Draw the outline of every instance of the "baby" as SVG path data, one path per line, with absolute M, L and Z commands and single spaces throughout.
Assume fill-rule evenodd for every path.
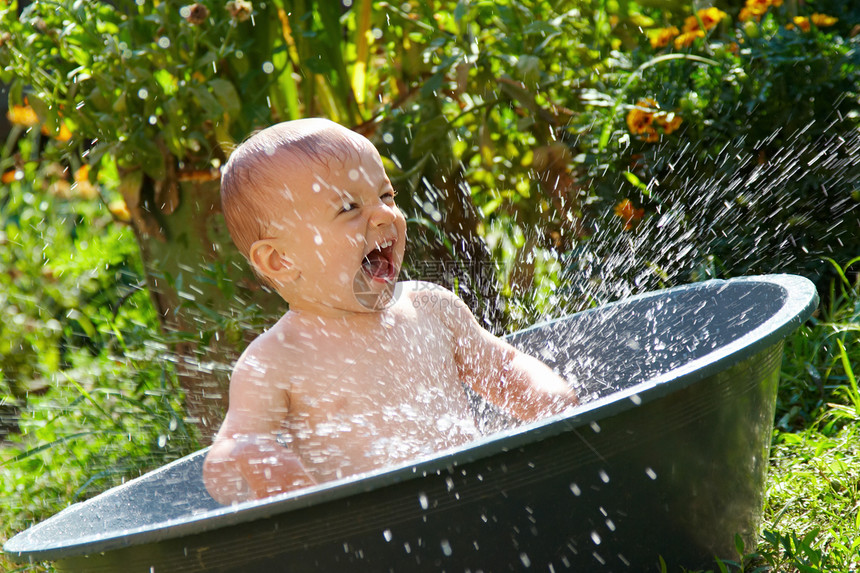
M 277 124 L 258 133 L 237 148 L 223 170 L 222 207 L 233 239 L 260 277 L 289 304 L 289 311 L 270 329 L 253 341 L 238 361 L 231 377 L 229 410 L 207 456 L 203 471 L 206 488 L 222 504 L 259 498 L 368 471 L 461 445 L 480 436 L 464 386 L 517 420 L 530 421 L 561 412 L 578 403 L 571 386 L 540 361 L 522 353 L 482 328 L 462 301 L 442 287 L 422 282 L 397 282 L 406 244 L 406 220 L 394 202 L 395 193 L 376 149 L 366 138 L 325 119 L 306 119 Z

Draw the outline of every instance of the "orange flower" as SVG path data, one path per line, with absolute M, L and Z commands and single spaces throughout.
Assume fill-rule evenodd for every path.
M 27 127 L 32 127 L 39 124 L 39 120 L 34 110 L 28 105 L 14 105 L 7 111 L 7 117 L 12 124 Z
M 653 99 L 648 99 L 638 101 L 636 106 L 629 111 L 627 115 L 626 121 L 630 132 L 636 135 L 640 135 L 645 134 L 650 136 L 650 133 L 654 131 L 652 125 L 657 104 Z
M 782 0 L 746 0 L 745 6 L 741 11 L 739 15 L 739 21 L 746 21 L 751 19 L 760 20 L 771 6 L 778 7 L 782 5 Z
M 834 17 L 824 14 L 817 13 L 813 13 L 810 18 L 810 21 L 817 27 L 827 27 L 835 25 L 838 21 L 838 18 Z
M 90 183 L 89 178 L 90 167 L 88 164 L 84 164 L 75 172 L 74 177 L 75 184 L 73 189 L 79 197 L 86 199 L 94 199 L 98 194 L 96 188 Z
M 654 117 L 654 122 L 660 127 L 665 134 L 669 134 L 675 131 L 680 127 L 682 120 L 680 116 L 676 114 L 668 114 L 662 113 Z
M 662 48 L 668 45 L 670 41 L 680 33 L 677 27 L 673 26 L 666 28 L 660 28 L 651 32 L 649 36 L 650 43 L 653 49 L 657 49 Z
M 680 127 L 682 120 L 680 116 L 662 111 L 656 101 L 649 97 L 638 102 L 628 113 L 626 120 L 630 132 L 639 136 L 647 142 L 657 142 L 661 132 L 667 134 L 671 133 Z
M 705 37 L 705 32 L 701 30 L 693 30 L 682 34 L 675 38 L 674 43 L 675 48 L 678 49 L 691 46 L 695 41 L 697 39 Z
M 726 13 L 714 7 L 698 10 L 695 16 L 689 16 L 685 21 L 684 28 L 684 32 L 692 32 L 700 29 L 700 21 L 705 31 L 711 30 L 718 25 L 721 20 L 727 16 Z
M 57 131 L 53 132 L 50 131 L 47 126 L 43 125 L 41 131 L 45 135 L 52 137 L 57 140 L 61 142 L 66 142 L 70 140 L 72 136 L 72 133 L 64 122 L 61 121 L 60 125 Z
M 624 199 L 614 207 L 614 214 L 625 221 L 624 229 L 628 230 L 632 229 L 634 223 L 642 219 L 644 215 L 644 208 L 635 208 L 632 202 L 628 199 Z
M 7 184 L 11 183 L 18 178 L 18 169 L 10 169 L 2 174 L 2 183 Z
M 796 27 L 800 29 L 804 32 L 808 32 L 812 29 L 808 17 L 793 17 L 793 23 L 786 26 L 787 29 L 793 29 Z

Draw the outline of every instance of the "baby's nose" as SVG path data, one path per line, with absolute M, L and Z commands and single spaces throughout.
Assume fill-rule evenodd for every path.
M 369 221 L 371 225 L 380 226 L 390 224 L 394 221 L 396 217 L 395 206 L 388 205 L 380 202 L 371 212 Z

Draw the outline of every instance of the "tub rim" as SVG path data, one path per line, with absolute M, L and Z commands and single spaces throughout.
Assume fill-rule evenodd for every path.
M 615 307 L 680 292 L 723 287 L 730 284 L 757 282 L 782 287 L 785 297 L 781 308 L 761 324 L 738 338 L 672 370 L 590 402 L 573 410 L 514 428 L 492 433 L 466 445 L 417 458 L 411 461 L 259 500 L 244 502 L 129 529 L 89 535 L 50 545 L 28 543 L 32 540 L 43 542 L 38 535 L 40 530 L 87 505 L 102 502 L 143 480 L 150 480 L 193 457 L 206 455 L 208 447 L 176 460 L 82 502 L 74 504 L 9 539 L 4 546 L 4 551 L 15 559 L 54 560 L 103 552 L 197 534 L 270 517 L 345 498 L 443 471 L 554 436 L 618 414 L 635 407 L 658 399 L 711 376 L 755 355 L 784 339 L 812 315 L 818 304 L 818 294 L 812 282 L 800 275 L 772 274 L 703 281 L 639 294 L 575 314 L 602 312 Z M 570 318 L 571 314 L 536 324 L 512 334 L 518 336 Z

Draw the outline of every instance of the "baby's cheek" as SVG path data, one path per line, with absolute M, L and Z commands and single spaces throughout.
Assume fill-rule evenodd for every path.
M 353 236 L 348 238 L 350 246 L 364 246 L 366 242 L 366 238 L 365 235 L 359 232 Z

